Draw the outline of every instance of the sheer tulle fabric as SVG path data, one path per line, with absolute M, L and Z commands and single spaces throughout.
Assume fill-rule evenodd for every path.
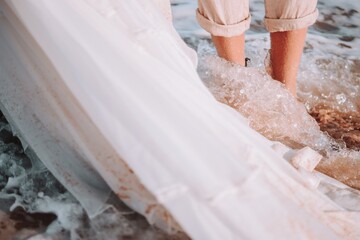
M 149 221 L 166 230 L 183 230 L 194 239 L 260 239 L 299 238 L 330 239 L 357 236 L 358 214 L 345 209 L 324 196 L 311 181 L 310 172 L 303 173 L 296 170 L 282 157 L 291 150 L 283 146 L 278 147 L 251 129 L 244 118 L 228 107 L 216 101 L 199 79 L 194 66 L 194 53 L 186 47 L 167 20 L 170 16 L 169 11 L 165 15 L 158 9 L 169 10 L 168 3 L 163 1 L 73 0 L 52 1 L 40 0 L 8 0 L 1 2 L 0 49 L 0 95 L 1 107 L 23 140 L 63 184 L 68 188 L 87 210 L 90 216 L 96 215 L 104 208 L 108 193 L 112 190 L 131 207 L 147 217 Z

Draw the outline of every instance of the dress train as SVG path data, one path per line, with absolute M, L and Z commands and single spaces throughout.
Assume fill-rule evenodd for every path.
M 90 216 L 98 214 L 104 207 L 108 195 L 112 190 L 126 203 L 156 225 L 168 231 L 182 230 L 195 239 L 356 239 L 359 235 L 359 213 L 334 202 L 317 188 L 322 181 L 346 190 L 345 186 L 312 171 L 320 156 L 309 148 L 296 152 L 282 145 L 268 140 L 250 128 L 246 120 L 234 110 L 216 101 L 200 80 L 195 70 L 193 52 L 186 47 L 159 9 L 159 5 L 169 10 L 167 1 L 69 0 L 56 1 L 38 0 L 5 0 L 0 3 L 1 18 L 0 27 L 0 106 L 25 145 L 29 147 L 82 204 Z M 298 167 L 297 171 L 287 160 L 291 161 Z

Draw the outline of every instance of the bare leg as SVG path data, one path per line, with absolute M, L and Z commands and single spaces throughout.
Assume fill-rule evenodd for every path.
M 231 37 L 212 36 L 212 39 L 217 51 L 218 55 L 228 61 L 239 64 L 242 66 L 245 66 L 245 55 L 244 51 L 245 47 L 245 38 L 243 33 L 242 35 Z
M 275 32 L 270 34 L 271 38 L 271 46 L 270 57 L 272 72 L 272 77 L 277 80 L 285 84 L 286 88 L 296 97 L 296 80 L 299 66 L 307 32 L 307 27 L 302 29 L 282 32 Z

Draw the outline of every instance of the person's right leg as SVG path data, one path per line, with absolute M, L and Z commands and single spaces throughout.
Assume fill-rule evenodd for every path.
M 218 53 L 219 57 L 226 59 L 228 61 L 239 64 L 242 66 L 245 66 L 245 36 L 244 32 L 243 34 L 237 36 L 229 37 L 216 36 L 212 35 L 212 40 Z
M 219 56 L 231 62 L 245 66 L 245 43 L 244 32 L 250 27 L 250 20 L 248 0 L 199 0 L 199 7 L 197 11 L 197 18 L 200 25 L 211 34 L 213 42 Z

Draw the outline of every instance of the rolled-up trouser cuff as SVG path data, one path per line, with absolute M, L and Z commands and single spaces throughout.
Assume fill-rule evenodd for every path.
M 317 8 L 314 12 L 301 18 L 293 19 L 274 19 L 266 18 L 265 16 L 264 22 L 266 29 L 270 32 L 279 32 L 295 30 L 304 28 L 310 26 L 316 22 L 319 13 Z
M 216 36 L 231 37 L 240 35 L 250 28 L 251 16 L 250 13 L 247 18 L 240 22 L 235 24 L 229 25 L 222 25 L 211 21 L 202 15 L 199 11 L 199 9 L 197 9 L 196 14 L 197 20 L 201 27 L 208 32 L 213 35 Z

